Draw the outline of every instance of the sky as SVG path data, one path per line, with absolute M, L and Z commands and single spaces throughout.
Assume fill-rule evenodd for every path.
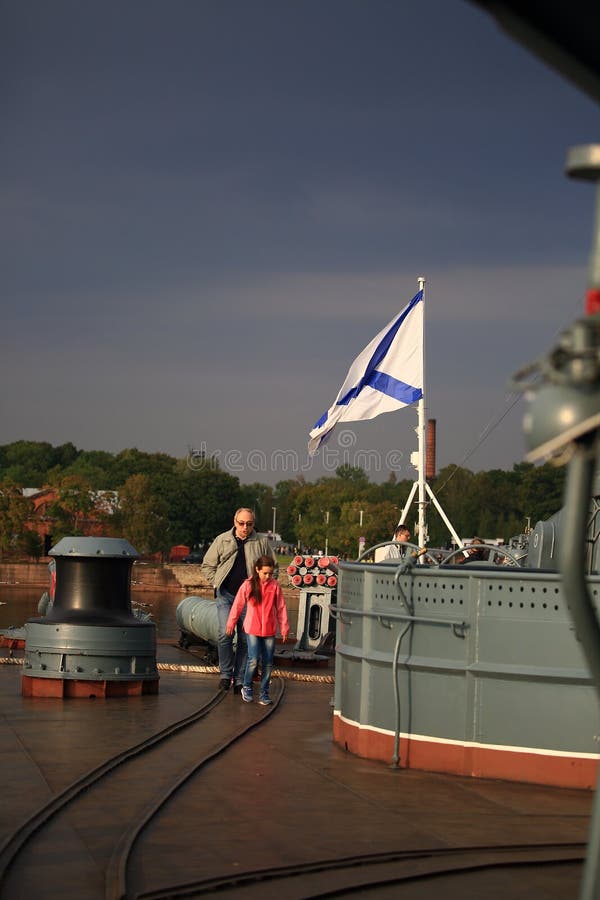
M 456 463 L 475 471 L 511 467 L 524 458 L 523 401 L 514 402 L 509 380 L 516 371 L 549 350 L 562 330 L 582 314 L 594 211 L 594 189 L 563 174 L 567 150 L 597 140 L 598 105 L 499 30 L 493 18 L 465 0 L 79 0 L 6 0 L 0 5 L 0 283 L 2 291 L 0 445 L 23 439 L 115 452 L 131 447 L 195 461 L 204 451 L 243 482 L 275 483 L 301 474 L 311 482 L 343 464 L 361 465 L 373 481 L 417 477 L 410 456 L 417 449 L 414 407 L 342 428 L 314 460 L 307 456 L 308 431 L 334 400 L 353 359 L 417 291 L 417 278 L 425 276 L 425 416 L 437 420 L 437 469 Z

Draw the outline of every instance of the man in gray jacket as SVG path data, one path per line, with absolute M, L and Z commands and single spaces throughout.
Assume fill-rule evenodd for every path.
M 215 587 L 218 621 L 218 649 L 220 676 L 219 688 L 228 690 L 233 678 L 235 693 L 240 693 L 244 677 L 247 657 L 247 644 L 243 626 L 245 609 L 237 623 L 237 645 L 234 652 L 234 636 L 226 633 L 227 620 L 236 594 L 243 581 L 252 575 L 255 561 L 262 555 L 273 557 L 275 567 L 274 574 L 277 575 L 277 562 L 273 551 L 266 538 L 260 537 L 254 529 L 254 513 L 250 509 L 242 508 L 235 511 L 233 528 L 217 536 L 206 553 L 202 565 L 202 574 Z

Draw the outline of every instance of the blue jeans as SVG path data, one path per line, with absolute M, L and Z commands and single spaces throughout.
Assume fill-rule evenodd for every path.
M 236 625 L 236 631 L 230 636 L 226 634 L 227 621 L 235 598 L 230 592 L 218 590 L 216 599 L 218 622 L 218 648 L 219 667 L 221 678 L 233 679 L 235 684 L 241 684 L 243 680 L 247 658 L 247 648 L 246 637 L 243 627 L 245 612 L 245 607 Z M 234 650 L 234 639 L 237 632 L 237 644 Z
M 253 678 L 260 659 L 261 665 L 261 675 L 260 696 L 268 697 L 272 670 L 275 645 L 275 636 L 264 637 L 248 634 L 246 634 L 248 655 L 244 681 L 244 687 L 251 691 Z

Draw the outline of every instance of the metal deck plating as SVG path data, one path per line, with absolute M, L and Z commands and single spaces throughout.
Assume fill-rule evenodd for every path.
M 174 896 L 173 885 L 200 883 L 188 896 L 283 897 L 318 896 L 326 891 L 351 892 L 357 888 L 371 896 L 431 897 L 433 889 L 451 899 L 468 896 L 517 900 L 538 896 L 555 900 L 576 896 L 589 821 L 591 793 L 403 770 L 349 755 L 332 742 L 332 684 L 290 680 L 277 711 L 187 783 L 149 826 L 133 859 L 131 897 Z M 111 702 L 25 698 L 20 695 L 20 665 L 0 665 L 0 693 L 3 723 L 0 733 L 1 844 L 36 808 L 111 755 L 191 713 L 213 696 L 219 675 L 194 672 L 196 659 L 175 646 L 158 644 L 161 694 Z M 7 871 L 0 897 L 34 896 L 42 900 L 75 895 L 81 900 L 101 900 L 118 896 L 106 882 L 115 845 L 149 805 L 165 776 L 163 764 L 141 755 L 139 778 L 127 780 L 114 816 L 103 802 L 91 803 L 48 831 L 43 847 L 32 847 Z M 227 729 L 239 729 L 260 714 L 255 704 L 244 704 L 230 692 L 218 706 L 218 714 L 200 731 L 207 746 L 217 745 Z M 201 757 L 198 733 L 182 738 L 173 760 L 178 764 Z

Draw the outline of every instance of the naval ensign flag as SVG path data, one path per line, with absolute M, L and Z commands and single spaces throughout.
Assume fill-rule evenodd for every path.
M 398 409 L 420 400 L 423 394 L 423 290 L 420 290 L 407 305 L 368 345 L 353 362 L 334 403 L 317 421 L 309 435 L 308 451 L 311 456 L 328 440 L 336 423 L 371 419 L 382 413 Z

